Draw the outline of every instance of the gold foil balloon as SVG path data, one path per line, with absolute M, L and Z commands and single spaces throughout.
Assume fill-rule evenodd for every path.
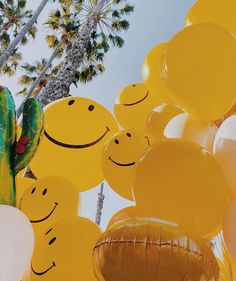
M 79 217 L 70 217 L 57 222 L 48 229 L 37 244 L 35 248 L 31 266 L 31 281 L 55 281 L 76 281 L 81 280 L 92 281 L 96 281 L 93 270 L 93 259 L 92 254 L 94 245 L 101 235 L 101 231 L 97 225 L 85 218 Z
M 195 281 L 206 280 L 204 281 L 218 280 L 219 276 L 219 268 L 215 257 L 209 246 L 199 237 L 185 232 L 173 224 L 161 223 L 156 220 L 146 219 L 131 219 L 114 225 L 103 234 L 94 249 L 94 261 L 95 273 L 98 281 L 118 281 L 123 280 L 130 281 L 137 280 L 156 281 L 160 280 L 171 281 L 180 281 L 184 280 L 189 281 Z
M 114 106 L 114 110 L 116 118 L 119 124 L 125 129 L 129 129 L 129 128 L 141 130 L 145 130 L 146 124 L 146 120 L 149 114 L 153 108 L 160 104 L 160 103 L 156 94 L 149 91 L 144 84 L 132 84 L 124 88 L 118 95 Z
M 224 215 L 230 201 L 230 197 L 228 191 L 229 188 L 226 182 L 223 172 L 214 157 L 204 149 L 193 143 L 176 140 L 166 140 L 151 146 L 144 154 L 137 163 L 133 188 L 136 204 L 141 210 L 145 216 L 158 217 L 162 219 L 173 221 L 181 225 L 190 231 L 198 234 L 205 238 L 213 238 L 216 233 L 220 230 Z
M 142 72 L 143 79 L 148 90 L 151 94 L 156 96 L 158 98 L 159 104 L 164 103 L 172 103 L 171 99 L 169 98 L 167 90 L 164 86 L 161 80 L 160 74 L 161 70 L 161 64 L 163 57 L 164 51 L 167 47 L 167 43 L 164 43 L 157 45 L 148 53 L 146 57 L 143 65 Z
M 164 135 L 164 130 L 169 121 L 175 116 L 182 113 L 183 111 L 179 108 L 173 105 L 163 104 L 152 110 L 147 119 L 146 129 L 148 133 L 149 133 L 155 138 L 158 140 L 161 140 L 165 138 Z
M 109 185 L 119 194 L 125 198 L 129 200 L 133 200 L 132 187 L 132 183 L 135 170 L 135 163 L 146 149 L 150 146 L 150 138 L 143 133 L 135 130 L 124 130 L 114 135 L 110 140 L 109 140 L 104 148 L 102 159 L 102 165 L 104 176 Z
M 225 175 L 230 187 L 232 195 L 235 197 L 236 195 L 236 176 L 235 172 L 236 158 L 236 115 L 233 115 L 224 121 L 220 127 L 216 135 L 214 143 L 214 155 L 217 160 L 221 166 L 225 174 Z
M 37 239 L 46 232 L 49 227 L 55 222 L 66 217 L 71 216 L 76 216 L 78 212 L 79 202 L 79 195 L 76 186 L 69 180 L 63 177 L 59 176 L 49 176 L 36 180 L 31 186 L 23 195 L 20 204 L 19 208 L 26 214 L 30 221 L 34 229 L 36 239 Z
M 45 129 L 44 136 L 38 151 L 31 163 L 30 166 L 38 178 L 49 175 L 62 175 L 73 181 L 78 187 L 79 191 L 84 191 L 97 185 L 104 180 L 101 165 L 101 158 L 102 150 L 106 141 L 118 130 L 118 125 L 110 112 L 101 105 L 89 99 L 76 97 L 71 97 L 55 101 L 45 108 Z
M 224 27 L 228 30 L 236 34 L 236 21 L 235 14 L 234 12 L 236 8 L 236 4 L 234 0 L 223 0 L 225 1 L 217 0 L 197 0 L 189 12 L 186 19 L 186 25 L 201 23 L 205 22 L 219 24 L 219 25 Z
M 198 144 L 210 152 L 214 151 L 213 150 L 213 145 L 216 133 L 217 133 L 218 127 L 213 123 L 208 122 L 197 119 L 193 117 L 187 113 L 183 113 L 174 117 L 174 118 L 170 120 L 165 129 L 164 132 L 165 137 L 179 139 L 192 142 Z
M 176 34 L 170 41 L 165 51 L 162 67 L 162 79 L 169 92 L 171 98 L 175 103 L 195 117 L 207 121 L 217 120 L 227 113 L 234 103 L 236 96 L 236 86 L 234 73 L 236 72 L 236 40 L 232 33 L 229 32 L 222 27 L 214 24 L 206 23 L 189 26 Z

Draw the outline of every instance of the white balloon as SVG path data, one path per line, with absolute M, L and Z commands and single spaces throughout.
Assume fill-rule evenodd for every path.
M 218 129 L 214 123 L 210 123 L 197 119 L 192 118 L 188 113 L 183 113 L 176 116 L 170 120 L 166 127 L 164 131 L 164 137 L 171 138 L 180 139 L 196 143 L 207 150 L 207 151 L 212 152 L 213 150 L 213 145 L 215 136 Z
M 13 269 L 13 264 L 14 254 L 13 250 L 12 245 L 9 238 L 1 231 L 2 226 L 0 224 L 0 280 L 4 281 L 8 280 L 8 278 L 12 269 Z
M 9 241 L 13 252 L 12 263 L 10 263 L 10 272 L 5 280 L 0 278 L 1 281 L 18 281 L 30 267 L 34 244 L 34 235 L 32 227 L 30 222 L 26 216 L 19 210 L 10 206 L 0 205 L 0 236 Z M 9 254 L 3 252 L 0 247 L 0 253 L 1 257 L 0 260 L 4 259 L 4 256 Z M 5 250 L 7 251 L 7 247 Z M 8 258 L 10 259 L 10 255 Z
M 225 120 L 222 124 L 217 133 L 215 139 L 213 148 L 213 152 L 215 157 L 221 166 L 223 170 L 229 185 L 233 194 L 236 195 L 236 171 L 235 173 L 236 165 L 236 115 L 233 115 Z

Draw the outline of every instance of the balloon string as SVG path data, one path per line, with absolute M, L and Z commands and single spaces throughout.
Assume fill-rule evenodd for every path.
M 96 219 L 95 221 L 97 225 L 100 225 L 101 224 L 102 212 L 103 207 L 104 203 L 105 196 L 103 192 L 104 190 L 104 183 L 101 184 L 100 192 L 98 194 L 97 209 L 96 215 Z

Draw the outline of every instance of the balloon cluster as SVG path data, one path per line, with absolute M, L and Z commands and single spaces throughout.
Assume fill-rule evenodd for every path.
M 236 70 L 236 23 L 233 11 L 236 6 L 233 0 L 218 1 L 214 0 L 198 0 L 188 13 L 184 29 L 180 31 L 168 42 L 156 45 L 146 56 L 142 69 L 143 83 L 128 84 L 118 95 L 114 105 L 114 117 L 107 109 L 93 100 L 77 97 L 64 98 L 49 105 L 44 110 L 45 129 L 39 148 L 29 165 L 37 179 L 26 179 L 16 173 L 17 166 L 10 169 L 3 156 L 0 163 L 8 172 L 10 181 L 5 180 L 1 173 L 0 199 L 11 198 L 20 210 L 0 205 L 0 244 L 6 256 L 0 255 L 0 262 L 5 266 L 0 275 L 2 281 L 18 281 L 28 266 L 30 273 L 24 280 L 37 281 L 71 281 L 80 280 L 97 281 L 139 280 L 154 281 L 159 280 L 176 281 L 187 280 L 192 281 L 233 280 L 232 276 L 236 269 L 236 176 L 234 169 L 236 162 L 236 92 L 235 74 Z M 121 196 L 132 201 L 135 205 L 121 210 L 112 217 L 104 234 L 94 222 L 79 216 L 80 198 L 78 194 L 96 186 L 105 180 Z M 29 158 L 21 156 L 29 152 L 28 141 L 32 141 L 34 148 L 29 157 L 35 152 L 40 138 L 32 132 L 42 132 L 38 122 L 32 122 L 23 128 L 23 133 L 30 132 L 30 138 L 21 137 L 15 147 L 15 135 L 12 147 L 5 146 L 5 155 L 14 163 L 29 163 Z M 214 254 L 215 242 L 220 236 L 221 250 Z M 34 230 L 35 246 L 30 268 L 29 263 L 33 249 L 32 230 L 30 222 Z M 23 230 L 21 246 L 13 234 Z M 17 159 L 12 161 L 11 148 L 15 148 Z M 0 108 L 6 108 L 6 100 L 0 100 Z M 16 264 L 17 258 L 23 254 L 22 263 Z M 2 143 L 6 144 L 8 139 L 3 134 Z M 13 190 L 16 176 L 16 196 Z M 15 220 L 22 221 L 22 225 L 16 224 Z M 10 216 L 14 209 L 14 220 Z

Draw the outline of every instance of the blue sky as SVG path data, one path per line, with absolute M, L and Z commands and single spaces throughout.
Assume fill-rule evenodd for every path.
M 185 18 L 188 11 L 196 0 L 133 0 L 135 7 L 135 11 L 130 20 L 131 28 L 124 36 L 126 44 L 124 48 L 111 50 L 105 60 L 106 72 L 101 76 L 94 79 L 93 82 L 86 85 L 79 85 L 78 88 L 72 87 L 71 94 L 77 96 L 87 97 L 97 101 L 106 106 L 109 110 L 113 111 L 113 103 L 118 92 L 125 86 L 130 83 L 142 82 L 141 70 L 144 57 L 153 46 L 159 43 L 167 41 L 179 30 L 183 28 Z M 49 3 L 39 19 L 40 29 L 37 39 L 21 49 L 25 61 L 31 62 L 50 55 L 51 51 L 47 47 L 44 41 L 44 37 L 47 32 L 46 28 L 42 24 L 46 16 L 53 7 L 54 3 Z M 102 220 L 102 227 L 104 227 L 111 216 L 121 208 L 133 204 L 125 200 L 120 197 L 110 189 L 106 183 L 105 188 L 105 202 Z M 96 211 L 96 204 L 98 188 L 95 188 L 82 195 L 82 215 L 86 216 L 94 220 Z M 13 93 L 18 91 L 17 81 L 20 75 L 19 71 L 17 76 L 11 79 L 1 78 L 0 84 L 7 86 Z M 40 0 L 29 1 L 29 5 L 33 10 L 40 2 Z M 18 96 L 15 103 L 19 103 L 20 99 Z

